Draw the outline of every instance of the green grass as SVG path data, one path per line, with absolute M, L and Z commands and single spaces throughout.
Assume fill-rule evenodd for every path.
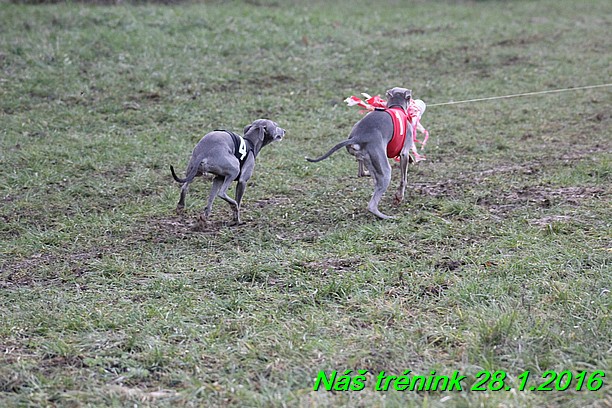
M 0 406 L 429 406 L 579 407 L 612 405 L 611 338 L 610 88 L 604 88 L 452 106 L 429 107 L 422 121 L 431 133 L 426 161 L 410 168 L 406 201 L 393 207 L 397 173 L 380 209 L 398 219 L 382 222 L 365 211 L 372 192 L 371 180 L 356 178 L 357 164 L 343 150 L 322 163 L 308 164 L 302 157 L 319 155 L 346 136 L 360 115 L 341 101 L 349 95 L 380 94 L 394 86 L 406 86 L 428 103 L 609 83 L 612 9 L 608 1 L 368 2 L 364 1 L 302 2 L 261 0 L 174 5 L 0 5 L 0 252 Z M 214 205 L 211 224 L 203 231 L 192 228 L 208 194 L 209 181 L 193 183 L 184 217 L 174 214 L 179 189 L 169 176 L 169 164 L 183 170 L 193 146 L 204 133 L 219 127 L 238 131 L 260 116 L 273 119 L 288 131 L 284 141 L 263 149 L 243 201 L 243 226 L 227 227 L 232 213 L 220 199 Z M 530 385 L 540 384 L 545 371 L 606 372 L 601 390 L 536 391 L 374 391 L 375 377 L 382 371 L 395 375 L 461 372 L 470 387 L 481 370 L 507 372 L 507 385 L 516 386 L 523 372 L 530 371 Z M 366 388 L 357 392 L 312 390 L 319 370 L 344 372 L 368 369 Z

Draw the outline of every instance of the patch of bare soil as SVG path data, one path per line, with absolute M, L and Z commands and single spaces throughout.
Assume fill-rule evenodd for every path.
M 435 182 L 426 182 L 412 181 L 414 191 L 420 194 L 438 198 L 439 197 L 457 198 L 465 195 L 466 190 L 470 190 L 484 182 L 489 176 L 504 174 L 519 174 L 530 175 L 538 172 L 541 166 L 541 163 L 532 162 L 522 164 L 499 166 L 489 169 L 473 172 L 467 172 L 459 174 L 456 178 L 451 178 Z
M 420 287 L 420 295 L 423 297 L 440 297 L 449 287 L 449 283 L 444 283 L 440 284 L 425 285 Z
M 538 226 L 547 226 L 552 224 L 556 222 L 563 223 L 569 222 L 573 219 L 572 218 L 571 216 L 561 215 L 551 215 L 553 216 L 548 216 L 538 219 L 532 220 L 531 219 L 530 224 Z
M 231 225 L 231 219 L 226 217 L 223 211 L 218 217 L 204 222 L 199 219 L 198 214 L 185 214 L 151 218 L 144 220 L 138 229 L 121 237 L 121 247 L 139 245 L 144 242 L 157 244 L 164 243 L 171 243 L 203 235 L 215 235 L 225 228 L 243 228 L 253 224 L 249 222 L 238 225 Z M 52 253 L 38 253 L 26 258 L 16 260 L 8 259 L 0 261 L 0 288 L 6 288 L 17 286 L 30 285 L 37 280 L 36 272 L 42 268 L 61 263 L 69 263 L 76 277 L 83 273 L 83 264 L 91 259 L 100 258 L 107 253 L 111 253 L 117 251 L 117 245 L 105 245 L 81 252 L 64 254 Z M 281 196 L 257 200 L 251 205 L 260 208 L 272 206 L 282 206 L 290 203 L 290 198 Z M 3 215 L 4 221 L 10 221 L 8 217 Z M 48 283 L 54 279 L 44 279 Z
M 455 260 L 447 258 L 443 258 L 445 259 L 442 259 L 435 265 L 436 269 L 439 269 L 447 271 L 454 271 L 459 269 L 465 265 L 467 264 L 467 262 L 460 260 Z
M 65 367 L 72 367 L 81 368 L 85 366 L 83 361 L 83 357 L 79 356 L 51 356 L 42 360 L 41 368 L 46 371 L 52 371 L 53 369 Z
M 495 45 L 500 46 L 522 46 L 530 44 L 539 42 L 546 38 L 543 34 L 535 34 L 534 35 L 522 36 L 505 39 L 496 43 Z
M 450 179 L 443 181 L 431 183 L 429 182 L 413 182 L 413 190 L 420 195 L 424 195 L 436 198 L 441 197 L 456 197 L 458 192 L 460 191 L 460 182 Z
M 24 259 L 16 260 L 8 260 L 0 266 L 0 288 L 10 288 L 16 286 L 25 286 L 33 284 L 37 280 L 36 273 L 40 268 L 63 262 L 67 262 L 73 265 L 72 270 L 75 276 L 80 276 L 83 272 L 81 265 L 83 261 L 102 257 L 102 251 L 86 251 L 79 253 L 63 255 L 44 253 L 38 253 Z M 48 278 L 45 282 L 49 283 Z
M 492 213 L 499 215 L 508 213 L 521 207 L 532 206 L 547 208 L 557 204 L 581 205 L 584 200 L 607 197 L 610 193 L 603 188 L 595 187 L 566 187 L 532 186 L 523 187 L 517 186 L 505 191 L 495 191 L 476 200 L 476 204 L 485 207 Z M 457 180 L 448 180 L 435 183 L 418 183 L 415 187 L 415 191 L 420 194 L 435 197 L 457 198 L 465 193 L 465 183 Z
M 261 208 L 269 206 L 280 206 L 288 204 L 292 203 L 291 202 L 290 198 L 285 196 L 279 196 L 275 197 L 272 197 L 255 201 L 254 206 Z
M 157 243 L 161 243 L 174 241 L 178 239 L 187 239 L 193 236 L 193 232 L 217 232 L 221 226 L 221 222 L 210 222 L 203 223 L 195 216 L 190 215 L 183 215 L 155 218 L 151 218 L 145 221 L 144 227 L 138 237 L 138 241 L 143 241 Z
M 554 188 L 543 186 L 532 186 L 528 187 L 519 187 L 503 192 L 497 192 L 493 195 L 477 199 L 477 204 L 486 207 L 491 212 L 495 214 L 505 214 L 521 207 L 532 206 L 547 208 L 555 204 L 561 204 L 580 205 L 582 201 L 591 198 L 597 198 L 607 195 L 606 191 L 602 188 L 592 187 L 562 187 Z
M 160 398 L 166 398 L 175 397 L 179 394 L 172 390 L 149 390 L 130 387 L 122 385 L 108 385 L 101 391 L 120 396 L 123 398 L 135 398 L 145 403 L 153 401 Z
M 487 208 L 494 214 L 504 214 L 523 206 L 536 206 L 546 208 L 556 204 L 580 205 L 583 201 L 594 198 L 601 198 L 609 196 L 611 189 L 602 187 L 590 186 L 556 187 L 542 184 L 538 179 L 540 173 L 559 167 L 573 166 L 577 162 L 587 160 L 595 154 L 606 151 L 606 147 L 598 144 L 580 149 L 572 149 L 556 154 L 552 153 L 537 160 L 521 163 L 496 166 L 488 169 L 462 172 L 450 178 L 434 181 L 412 181 L 413 191 L 419 194 L 436 198 L 450 198 L 455 199 L 462 198 L 469 194 L 474 194 L 478 196 L 476 203 Z M 508 185 L 501 189 L 496 185 L 486 186 L 494 178 L 499 179 L 500 176 L 515 180 L 525 180 L 522 182 Z
M 303 262 L 302 266 L 308 269 L 315 271 L 320 271 L 324 277 L 328 272 L 334 272 L 334 273 L 346 271 L 352 271 L 356 268 L 361 264 L 361 260 L 357 258 L 328 258 L 304 263 Z

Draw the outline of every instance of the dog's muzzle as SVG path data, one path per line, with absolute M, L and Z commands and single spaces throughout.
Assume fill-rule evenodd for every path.
M 280 128 L 277 128 L 274 133 L 274 139 L 281 141 L 284 136 L 285 134 L 286 133 L 284 129 Z

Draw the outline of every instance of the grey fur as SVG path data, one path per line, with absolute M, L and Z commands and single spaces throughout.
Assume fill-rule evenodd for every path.
M 253 174 L 256 158 L 262 148 L 271 142 L 281 140 L 285 134 L 285 130 L 279 127 L 277 123 L 266 119 L 259 119 L 244 128 L 244 139 L 252 143 L 253 149 L 246 158 L 242 167 L 234 154 L 235 147 L 232 139 L 225 131 L 214 131 L 207 134 L 196 144 L 186 170 L 186 176 L 183 180 L 177 176 L 172 165 L 170 167 L 173 178 L 178 182 L 182 184 L 180 198 L 176 209 L 178 213 L 183 211 L 185 204 L 185 197 L 188 191 L 189 185 L 195 177 L 209 172 L 215 176 L 204 213 L 200 217 L 200 221 L 206 221 L 211 213 L 213 203 L 216 196 L 220 197 L 229 204 L 233 212 L 233 224 L 240 224 L 240 204 L 245 191 L 247 182 Z M 237 181 L 235 200 L 227 195 L 227 191 L 233 181 Z
M 391 169 L 386 152 L 387 145 L 393 137 L 393 121 L 388 113 L 381 111 L 374 111 L 369 113 L 362 119 L 354 125 L 347 139 L 337 144 L 322 156 L 316 159 L 305 158 L 310 162 L 317 162 L 325 159 L 341 148 L 346 147 L 349 153 L 356 157 L 359 164 L 358 177 L 369 175 L 364 170 L 364 164 L 374 180 L 374 193 L 368 205 L 368 210 L 380 218 L 385 219 L 392 218 L 379 211 L 378 205 L 391 180 Z M 408 122 L 406 139 L 400 154 L 400 162 L 401 180 L 400 185 L 394 197 L 394 201 L 397 205 L 403 200 L 407 181 L 407 171 L 409 159 L 409 153 L 412 146 L 412 126 Z M 395 87 L 386 92 L 387 100 L 387 107 L 400 106 L 406 111 L 411 98 L 411 91 L 404 88 Z

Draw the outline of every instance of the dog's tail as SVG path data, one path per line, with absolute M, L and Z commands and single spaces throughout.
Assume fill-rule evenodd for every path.
M 172 165 L 170 165 L 170 169 L 174 180 L 181 184 L 188 183 L 192 182 L 198 173 L 198 171 L 205 157 L 205 152 L 200 151 L 198 152 L 194 151 L 191 157 L 186 170 L 186 176 L 183 180 L 177 176 L 174 169 Z
M 170 169 L 173 177 L 175 181 L 182 184 L 186 183 L 190 183 L 196 176 L 201 162 L 202 162 L 203 158 L 199 157 L 193 157 L 193 155 L 189 163 L 186 172 L 186 176 L 183 180 L 177 176 L 174 169 L 172 165 L 170 165 Z
M 329 151 L 319 158 L 313 159 L 306 157 L 306 160 L 310 162 L 318 162 L 323 160 L 327 158 L 337 151 L 338 150 L 350 144 L 355 143 L 355 139 L 348 139 L 339 143 L 330 149 Z
M 183 179 L 179 178 L 176 174 L 174 169 L 172 165 L 170 165 L 170 169 L 173 177 L 175 181 L 176 181 L 182 184 L 186 182 L 187 180 L 187 178 Z

